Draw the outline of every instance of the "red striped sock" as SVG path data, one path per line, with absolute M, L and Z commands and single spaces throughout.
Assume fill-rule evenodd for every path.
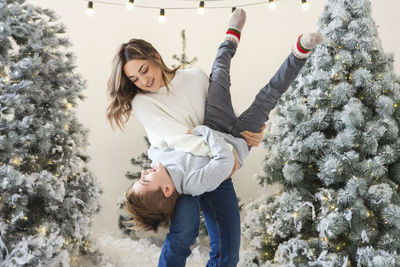
M 239 43 L 241 34 L 241 31 L 237 30 L 239 29 L 233 28 L 229 27 L 226 33 L 227 36 L 225 37 L 229 40 L 234 41 L 237 43 Z

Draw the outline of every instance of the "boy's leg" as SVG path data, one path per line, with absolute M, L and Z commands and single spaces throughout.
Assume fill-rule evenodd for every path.
M 231 178 L 229 178 L 222 183 L 218 188 L 211 192 L 207 192 L 200 196 L 199 202 L 202 207 L 203 213 L 210 239 L 210 245 L 211 249 L 210 254 L 210 258 L 207 264 L 207 267 L 216 266 L 222 266 L 227 267 L 236 266 L 239 260 L 240 236 L 240 217 L 237 197 Z
M 293 47 L 292 52 L 266 86 L 260 90 L 251 106 L 237 118 L 233 112 L 229 89 L 230 85 L 229 78 L 229 72 L 230 64 L 223 60 L 219 60 L 220 63 L 217 73 L 210 82 L 209 95 L 209 99 L 210 105 L 206 105 L 206 125 L 215 130 L 231 134 L 236 137 L 242 137 L 240 132 L 244 131 L 259 132 L 266 121 L 270 112 L 275 106 L 282 94 L 286 91 L 297 76 L 306 61 L 311 49 L 323 41 L 322 35 L 316 33 L 306 34 L 303 41 L 303 37 L 299 38 Z M 225 71 L 219 71 L 224 69 L 225 66 Z M 217 56 L 217 61 L 220 50 Z
M 199 197 L 195 197 L 188 195 L 181 195 L 177 201 L 175 209 L 175 213 L 171 220 L 170 227 L 159 258 L 158 267 L 181 267 L 185 266 L 187 257 L 191 254 L 190 246 L 193 245 L 198 234 L 200 221 L 199 204 Z
M 240 40 L 241 32 L 246 19 L 246 14 L 244 10 L 239 8 L 235 10 L 230 19 L 224 42 L 219 46 L 216 58 L 215 58 L 210 76 L 210 81 L 208 93 L 209 93 L 206 104 L 205 115 L 205 125 L 209 126 L 210 128 L 226 132 L 230 132 L 232 123 L 237 119 L 231 103 L 230 86 L 230 66 L 231 60 L 235 53 Z M 215 116 L 216 113 L 220 116 Z
M 305 63 L 310 51 L 323 41 L 323 36 L 316 32 L 314 33 L 309 33 L 304 35 L 300 35 L 292 47 L 292 52 L 281 66 L 277 72 L 266 86 L 260 90 L 252 104 L 248 109 L 239 116 L 231 132 L 232 135 L 236 137 L 242 137 L 240 132 L 245 131 L 258 132 L 268 118 L 269 113 L 275 106 L 282 94 L 287 90 L 298 74 Z
M 204 124 L 210 128 L 224 132 L 230 132 L 237 119 L 232 106 L 230 90 L 230 66 L 231 60 L 235 53 L 236 52 L 237 44 L 226 39 L 219 47 L 212 69 L 210 76 L 210 81 L 207 102 L 206 100 L 205 116 L 205 120 Z
M 286 91 L 297 76 L 306 61 L 306 58 L 302 59 L 297 58 L 291 53 L 286 59 L 272 78 L 268 84 L 259 91 L 250 107 L 239 116 L 235 122 L 230 133 L 236 137 L 241 137 L 243 136 L 239 133 L 243 131 L 259 132 L 261 128 L 268 119 L 268 116 L 270 112 L 276 105 L 282 94 L 286 92 Z

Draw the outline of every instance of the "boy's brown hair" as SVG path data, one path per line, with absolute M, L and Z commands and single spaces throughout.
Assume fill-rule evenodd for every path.
M 174 213 L 175 209 L 176 202 L 179 196 L 179 194 L 174 190 L 170 197 L 165 197 L 163 192 L 160 187 L 157 191 L 150 191 L 143 194 L 136 194 L 132 191 L 127 194 L 126 198 L 125 207 L 130 214 L 134 220 L 128 222 L 136 224 L 131 229 L 136 230 L 136 228 L 140 228 L 147 231 L 150 230 L 156 232 L 159 226 L 168 226 L 171 219 Z

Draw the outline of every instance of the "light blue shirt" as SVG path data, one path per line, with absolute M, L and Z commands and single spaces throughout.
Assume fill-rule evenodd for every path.
M 227 144 L 228 143 L 232 145 L 236 152 L 241 166 L 243 165 L 243 161 L 247 156 L 249 152 L 248 147 L 244 139 L 235 137 L 229 134 L 222 133 L 211 129 L 203 124 L 195 128 L 193 134 L 201 136 L 211 149 L 212 158 L 205 156 L 195 156 L 188 152 L 177 151 L 169 148 L 165 149 L 161 149 L 153 146 L 148 150 L 148 155 L 153 163 L 160 162 L 168 171 L 172 179 L 177 192 L 181 194 L 187 194 L 195 196 L 207 192 L 215 190 L 230 174 L 234 166 L 234 156 L 231 149 Z

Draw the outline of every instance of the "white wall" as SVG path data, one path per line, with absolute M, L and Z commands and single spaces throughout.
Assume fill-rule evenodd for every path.
M 88 167 L 97 176 L 105 191 L 100 200 L 103 208 L 100 214 L 96 215 L 93 227 L 95 233 L 103 233 L 118 232 L 117 220 L 118 212 L 116 205 L 117 199 L 122 196 L 131 183 L 123 176 L 131 167 L 129 160 L 144 151 L 145 145 L 142 138 L 145 134 L 143 128 L 135 119 L 131 119 L 125 132 L 117 131 L 113 132 L 105 118 L 108 101 L 105 93 L 113 56 L 120 44 L 133 37 L 142 38 L 152 43 L 160 52 L 167 64 L 173 64 L 172 55 L 181 53 L 181 45 L 180 30 L 186 29 L 188 44 L 188 53 L 190 57 L 197 56 L 199 60 L 197 65 L 209 73 L 219 42 L 224 39 L 224 34 L 230 14 L 230 9 L 218 9 L 208 10 L 201 16 L 194 10 L 167 10 L 167 23 L 161 25 L 158 21 L 158 10 L 148 9 L 135 9 L 129 12 L 122 6 L 95 5 L 95 16 L 89 17 L 85 12 L 87 2 L 79 0 L 30 0 L 30 2 L 56 11 L 67 28 L 67 33 L 73 45 L 72 49 L 77 57 L 77 70 L 88 82 L 88 88 L 84 92 L 88 99 L 81 102 L 77 110 L 80 121 L 90 129 L 88 152 L 92 159 Z M 258 90 L 265 84 L 289 53 L 291 44 L 299 34 L 316 30 L 318 17 L 328 0 L 310 0 L 310 9 L 305 12 L 300 7 L 300 1 L 284 0 L 278 2 L 278 8 L 272 11 L 265 5 L 246 7 L 247 21 L 242 34 L 242 40 L 232 64 L 232 97 L 236 111 L 241 112 L 250 104 Z M 379 28 L 380 37 L 386 52 L 392 52 L 396 55 L 395 69 L 400 70 L 400 37 L 398 33 L 400 0 L 372 0 L 373 16 Z M 265 152 L 262 146 L 252 150 L 245 167 L 234 175 L 234 182 L 238 195 L 246 203 L 260 195 L 260 188 L 252 177 L 262 170 L 262 162 Z M 168 3 L 169 6 L 188 5 L 188 1 L 150 1 L 154 3 Z M 224 5 L 237 4 L 246 1 L 216 1 Z M 147 2 L 136 0 L 137 4 Z M 197 5 L 197 1 L 192 1 L 193 5 Z M 114 2 L 124 3 L 124 0 Z

